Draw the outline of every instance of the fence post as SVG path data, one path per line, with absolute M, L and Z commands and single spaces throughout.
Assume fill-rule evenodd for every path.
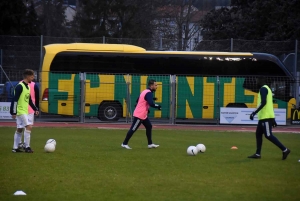
M 126 86 L 127 90 L 126 103 L 127 107 L 126 108 L 126 123 L 128 123 L 128 118 L 130 114 L 131 120 L 132 123 L 132 114 L 131 105 L 130 86 L 131 83 L 129 81 L 129 74 L 127 74 Z
M 84 123 L 85 121 L 85 87 L 86 77 L 86 73 L 80 73 L 80 101 L 80 114 L 79 119 L 80 117 L 80 123 Z
M 42 68 L 43 54 L 43 35 L 41 35 L 40 40 L 40 69 L 39 67 L 40 71 Z
M 172 76 L 174 75 L 170 75 L 170 84 L 169 82 L 170 86 L 170 101 L 169 99 L 170 103 L 169 108 L 170 109 L 169 114 L 169 123 L 172 124 L 173 120 L 172 104 L 172 100 L 173 90 L 173 85 L 172 87 L 173 80 L 172 82 L 173 77 Z
M 294 60 L 295 58 L 294 65 L 294 74 L 296 80 L 297 74 L 297 59 L 298 45 L 298 40 L 295 40 L 295 53 Z
M 105 44 L 105 36 L 103 36 L 103 44 Z
M 294 64 L 294 72 L 293 72 L 295 79 L 295 91 L 294 95 L 295 93 L 296 104 L 296 108 L 300 107 L 299 106 L 299 80 L 300 82 L 299 78 L 300 80 L 299 75 L 300 75 L 298 71 L 297 73 L 297 61 L 298 45 L 298 40 L 295 40 L 295 49 Z
M 217 105 L 216 109 L 217 113 L 216 111 L 217 117 L 216 116 L 217 124 L 220 124 L 220 118 L 219 120 L 220 112 L 220 80 L 219 76 L 216 77 L 217 81 Z
M 41 73 L 43 62 L 42 64 L 43 58 L 43 35 L 41 35 L 40 38 L 40 61 L 38 74 L 37 81 L 40 82 L 42 81 L 40 80 L 41 78 L 40 73 Z M 39 112 L 38 118 L 41 118 L 42 116 L 42 112 Z M 40 94 L 42 94 L 41 87 L 39 89 Z M 39 83 L 41 84 L 43 83 Z
M 3 60 L 2 51 L 4 50 L 0 49 L 0 66 L 2 66 L 2 60 L 3 62 L 2 58 Z M 0 79 L 0 83 L 4 82 L 1 80 L 3 80 L 2 71 L 0 71 L 1 75 Z
M 296 96 L 295 95 L 296 101 L 296 108 L 299 108 L 300 107 L 299 103 L 300 99 L 299 95 L 300 87 L 299 89 L 300 79 L 300 72 L 297 72 L 296 77 L 296 88 L 295 92 Z
M 231 52 L 233 52 L 233 38 L 231 38 Z
M 170 75 L 170 79 L 171 89 L 170 93 L 171 97 L 170 102 L 170 124 L 176 124 L 176 75 Z
M 160 41 L 159 50 L 162 50 L 162 37 L 160 37 Z

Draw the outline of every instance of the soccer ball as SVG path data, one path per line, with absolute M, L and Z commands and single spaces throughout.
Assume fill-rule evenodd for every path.
M 194 146 L 189 146 L 187 150 L 187 154 L 193 156 L 197 155 L 198 153 L 198 151 L 196 147 Z
M 206 150 L 206 148 L 204 144 L 198 144 L 196 147 L 198 151 L 199 152 L 204 153 Z
M 56 141 L 54 139 L 51 139 L 47 140 L 46 144 L 50 144 L 48 143 L 54 144 L 55 147 L 56 145 Z
M 54 152 L 55 150 L 55 145 L 51 143 L 47 143 L 44 148 L 45 152 L 50 153 Z
M 26 148 L 25 143 L 19 143 L 18 145 L 18 149 L 25 149 Z

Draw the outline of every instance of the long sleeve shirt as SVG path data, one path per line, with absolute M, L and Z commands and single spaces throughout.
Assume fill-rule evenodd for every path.
M 264 87 L 261 87 L 260 90 L 261 102 L 260 106 L 253 112 L 256 114 L 266 105 L 267 101 L 266 101 L 268 93 L 268 89 Z
M 150 107 L 157 108 L 158 108 L 158 105 L 154 103 L 153 98 L 153 92 L 152 91 L 147 93 L 146 94 L 144 98 L 148 103 Z M 136 101 L 137 104 L 139 99 L 139 97 Z M 148 89 L 150 90 L 149 87 Z

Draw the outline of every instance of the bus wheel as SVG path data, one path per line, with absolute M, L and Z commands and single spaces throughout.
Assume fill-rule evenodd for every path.
M 121 115 L 122 115 L 122 111 L 121 107 L 118 103 L 114 102 L 103 102 L 105 103 L 100 104 L 98 110 L 98 119 L 100 119 L 102 121 L 118 121 Z

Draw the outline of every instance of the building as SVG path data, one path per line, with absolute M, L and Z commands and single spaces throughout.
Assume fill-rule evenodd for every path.
M 76 0 L 63 0 L 63 7 L 65 10 L 66 21 L 66 25 L 68 25 L 72 20 L 73 22 L 74 17 L 76 14 Z M 43 0 L 32 0 L 33 3 L 35 7 L 35 10 L 38 16 L 42 15 L 44 11 L 43 10 Z M 30 2 L 32 1 L 24 0 L 23 1 L 26 6 L 30 6 Z
M 173 50 L 194 50 L 197 45 L 202 39 L 200 23 L 201 20 L 207 12 L 198 10 L 195 6 L 191 5 L 179 6 L 173 5 L 169 5 L 157 9 L 157 18 L 153 22 L 155 26 L 155 31 L 154 38 L 161 40 L 160 45 L 162 49 Z

